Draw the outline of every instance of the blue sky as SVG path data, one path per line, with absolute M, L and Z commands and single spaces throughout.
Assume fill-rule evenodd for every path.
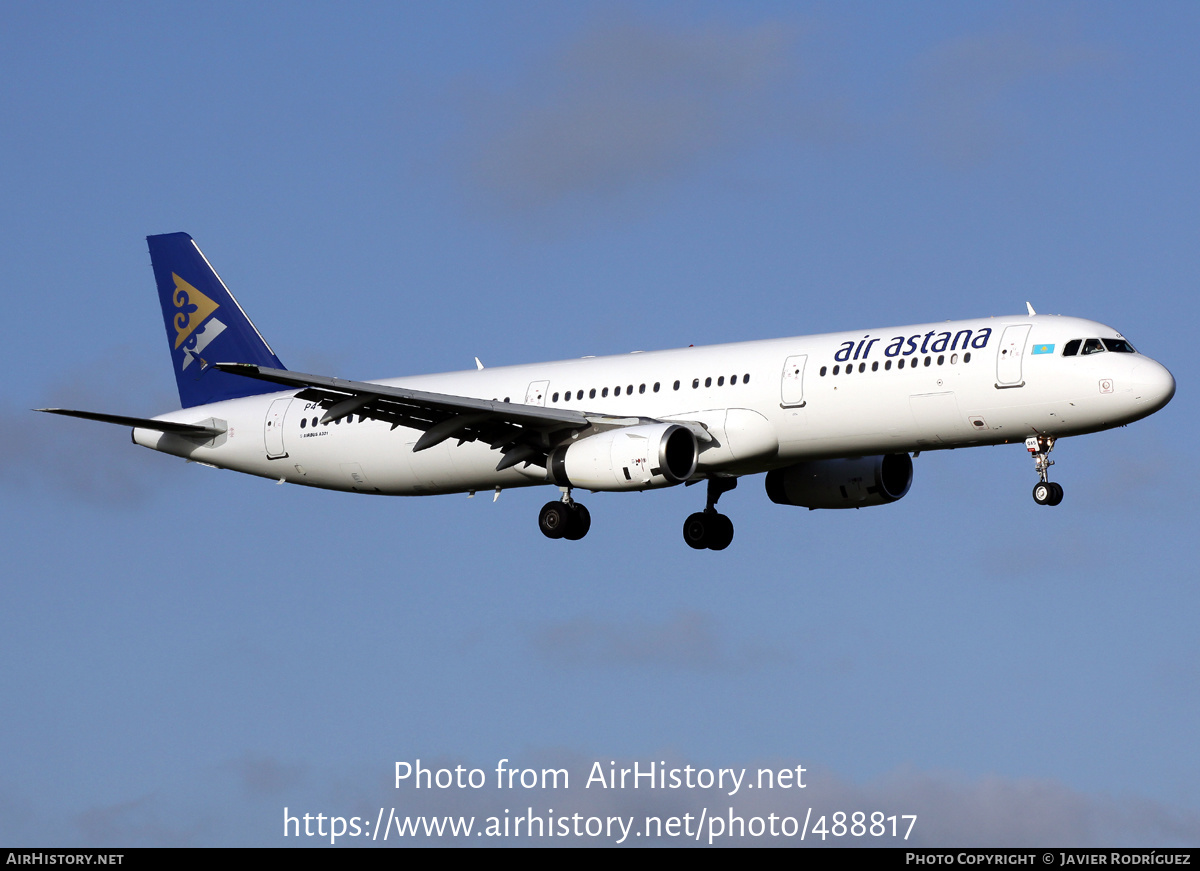
M 1185 441 L 1192 429 L 1197 268 L 1200 8 L 1192 4 L 631 3 L 627 4 L 6 4 L 0 12 L 3 300 L 7 303 L 0 443 L 4 606 L 0 610 L 0 844 L 278 845 L 282 807 L 335 814 L 492 812 L 503 796 L 398 792 L 389 781 L 395 761 L 420 758 L 489 769 L 502 757 L 531 765 L 667 759 L 700 766 L 805 765 L 811 788 L 744 807 L 919 813 L 918 844 L 1192 844 L 1200 840 L 1196 458 Z M 577 545 L 543 540 L 534 521 L 548 490 L 505 491 L 495 505 L 487 498 L 370 499 L 283 486 L 191 465 L 132 446 L 125 430 L 29 413 L 50 404 L 143 416 L 177 407 L 144 236 L 189 231 L 289 367 L 359 379 L 600 354 L 1020 312 L 1025 306 L 1109 322 L 1175 374 L 1179 392 L 1166 410 L 1125 429 L 1059 442 L 1054 472 L 1067 497 L 1054 512 L 1032 504 L 1033 467 L 1021 445 L 921 455 L 910 495 L 893 506 L 850 512 L 809 512 L 772 505 L 754 477 L 721 500 L 738 533 L 728 552 L 690 552 L 680 539 L 682 521 L 704 498 L 696 489 L 589 497 L 593 531 Z M 561 808 L 642 808 L 644 796 L 571 791 Z M 656 799 L 669 814 L 714 800 L 700 795 Z

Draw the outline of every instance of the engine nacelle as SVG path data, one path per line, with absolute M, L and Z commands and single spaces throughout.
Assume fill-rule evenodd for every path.
M 774 503 L 811 508 L 857 508 L 891 503 L 905 496 L 912 484 L 913 472 L 912 460 L 907 453 L 855 458 L 809 461 L 769 472 L 766 478 L 766 492 Z
M 547 464 L 547 478 L 555 484 L 601 491 L 617 491 L 640 490 L 674 485 L 687 480 L 695 471 L 699 452 L 695 436 L 688 428 L 675 424 L 662 423 L 631 426 L 601 432 L 560 447 L 550 453 Z

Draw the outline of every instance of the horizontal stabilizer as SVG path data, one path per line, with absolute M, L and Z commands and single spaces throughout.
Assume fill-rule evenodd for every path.
M 226 428 L 124 416 L 84 411 L 54 408 L 41 408 L 34 411 L 58 414 L 119 425 L 158 431 L 186 436 L 201 436 L 207 438 L 213 438 L 225 432 Z

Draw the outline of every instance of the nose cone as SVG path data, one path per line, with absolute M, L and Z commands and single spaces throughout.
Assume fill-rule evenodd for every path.
M 1146 359 L 1139 362 L 1132 372 L 1133 396 L 1141 415 L 1148 415 L 1164 407 L 1174 395 L 1176 388 L 1175 379 L 1165 367 L 1152 360 Z

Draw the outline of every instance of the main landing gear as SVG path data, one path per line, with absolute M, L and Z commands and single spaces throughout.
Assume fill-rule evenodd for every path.
M 1035 462 L 1035 469 L 1040 477 L 1040 481 L 1033 489 L 1033 499 L 1037 504 L 1055 506 L 1062 502 L 1064 494 L 1062 486 L 1048 480 L 1048 468 L 1055 463 L 1047 458 L 1054 446 L 1055 438 L 1051 436 L 1032 436 L 1026 439 L 1026 447 Z
M 545 536 L 552 539 L 580 540 L 585 536 L 590 528 L 590 514 L 585 506 L 572 500 L 569 488 L 563 488 L 562 500 L 545 503 L 539 514 L 539 527 Z
M 716 505 L 721 495 L 737 486 L 737 478 L 709 477 L 708 482 L 707 504 L 704 511 L 691 514 L 685 522 L 683 529 L 684 539 L 689 546 L 696 549 L 724 550 L 732 542 L 734 531 L 733 525 L 728 517 L 717 512 Z
M 684 525 L 683 532 L 686 543 L 694 549 L 724 550 L 732 541 L 734 533 L 733 525 L 729 518 L 717 512 L 716 505 L 721 495 L 737 487 L 737 479 L 733 477 L 713 477 L 708 479 L 707 505 L 704 511 L 690 515 Z M 563 487 L 561 500 L 546 503 L 539 513 L 539 528 L 546 537 L 553 539 L 580 540 L 586 535 L 590 527 L 590 514 L 585 506 L 574 501 L 569 487 Z

